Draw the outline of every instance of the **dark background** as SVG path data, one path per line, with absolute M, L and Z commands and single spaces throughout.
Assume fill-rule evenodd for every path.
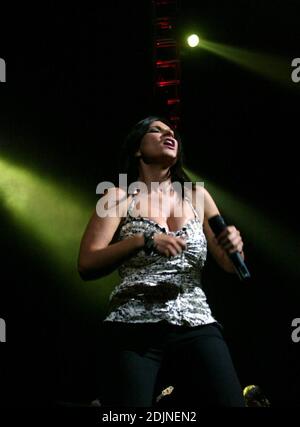
M 248 264 L 253 276 L 250 286 L 241 285 L 235 277 L 224 273 L 209 258 L 204 275 L 205 290 L 216 317 L 221 321 L 243 386 L 250 384 L 260 384 L 274 406 L 300 406 L 299 344 L 291 341 L 291 320 L 300 316 L 299 299 L 299 273 L 296 268 L 283 268 L 290 252 L 296 260 L 300 243 L 289 246 L 288 233 L 298 242 L 297 206 L 298 190 L 298 110 L 300 84 L 281 84 L 205 51 L 190 52 L 182 43 L 181 132 L 185 150 L 185 164 L 205 180 L 211 181 L 238 198 L 276 226 L 276 234 L 281 237 L 273 242 L 282 259 L 265 257 L 257 250 L 256 239 L 243 230 Z M 52 176 L 62 183 L 71 184 L 96 201 L 95 189 L 98 182 L 114 178 L 118 150 L 127 132 L 136 121 L 156 111 L 153 96 L 153 35 L 151 1 L 111 1 L 98 4 L 64 5 L 55 2 L 5 6 L 0 15 L 0 56 L 7 62 L 7 83 L 0 83 L 0 150 L 28 167 L 35 166 L 47 176 Z M 21 233 L 5 206 L 1 210 L 1 260 L 0 317 L 6 319 L 8 340 L 0 349 L 0 370 L 6 406 L 49 406 L 56 402 L 88 402 L 97 396 L 101 358 L 101 321 L 105 314 L 105 302 L 99 300 L 99 308 L 80 302 L 79 291 L 66 287 L 61 276 L 45 258 L 44 250 L 29 236 Z M 280 56 L 290 61 L 300 56 L 299 3 L 291 0 L 285 1 L 266 0 L 198 1 L 185 0 L 180 6 L 179 35 L 190 28 L 201 29 L 208 40 Z M 273 228 L 258 228 L 257 237 L 272 240 Z M 82 287 L 94 292 L 93 285 L 82 283 Z

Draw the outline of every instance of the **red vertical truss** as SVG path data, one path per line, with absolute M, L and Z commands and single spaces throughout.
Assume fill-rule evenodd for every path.
M 154 14 L 154 92 L 155 102 L 160 111 L 167 116 L 174 126 L 177 127 L 180 121 L 180 58 L 176 30 L 176 26 L 179 9 L 179 0 L 153 0 Z

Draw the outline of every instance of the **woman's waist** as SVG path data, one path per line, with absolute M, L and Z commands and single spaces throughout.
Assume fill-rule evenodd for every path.
M 153 280 L 145 280 L 125 281 L 120 283 L 113 291 L 111 297 L 125 299 L 145 297 L 166 299 L 176 299 L 179 295 L 193 290 L 196 288 L 202 288 L 200 278 L 190 278 L 190 280 L 179 280 L 177 276 L 175 280 L 170 277 L 155 281 Z
M 151 282 L 159 284 L 160 282 L 169 281 L 176 283 L 180 281 L 196 281 L 200 278 L 202 270 L 201 266 L 197 265 L 184 265 L 179 263 L 177 264 L 157 264 L 143 265 L 138 267 L 128 266 L 122 266 L 118 271 L 122 283 L 144 282 L 147 283 Z
M 144 283 L 135 283 L 131 285 L 120 289 L 119 289 L 114 298 L 126 299 L 135 298 L 140 299 L 138 298 L 144 299 L 144 298 L 156 300 L 164 300 L 175 299 L 183 290 L 181 286 L 170 283 L 162 283 L 155 285 L 151 285 Z

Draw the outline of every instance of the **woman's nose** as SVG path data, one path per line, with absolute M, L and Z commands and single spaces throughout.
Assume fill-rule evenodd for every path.
M 165 136 L 169 135 L 173 137 L 174 137 L 174 133 L 170 128 L 169 130 L 165 130 L 164 133 L 164 135 L 167 135 Z

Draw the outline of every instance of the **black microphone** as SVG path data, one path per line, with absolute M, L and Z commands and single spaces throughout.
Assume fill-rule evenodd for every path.
M 231 253 L 227 253 L 230 258 L 235 268 L 237 274 L 241 281 L 242 280 L 248 279 L 251 277 L 242 257 L 239 252 L 235 252 Z M 210 226 L 217 238 L 221 233 L 227 226 L 222 216 L 220 215 L 216 215 L 208 219 L 208 221 Z

